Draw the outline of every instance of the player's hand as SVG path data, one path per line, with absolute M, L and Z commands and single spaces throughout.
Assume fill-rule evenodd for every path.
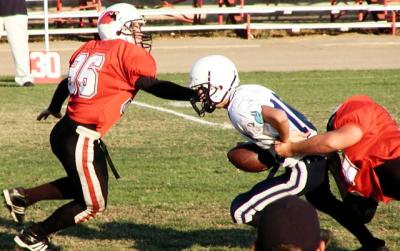
M 294 156 L 294 153 L 292 151 L 292 143 L 290 142 L 286 142 L 286 143 L 279 141 L 275 141 L 274 148 L 275 152 L 280 156 L 285 157 L 290 157 Z
M 50 109 L 45 109 L 37 116 L 37 120 L 40 121 L 43 119 L 44 120 L 46 120 L 49 115 L 51 115 L 57 118 L 61 118 L 62 116 L 63 115 L 59 112 L 60 113 L 54 113 L 49 110 Z

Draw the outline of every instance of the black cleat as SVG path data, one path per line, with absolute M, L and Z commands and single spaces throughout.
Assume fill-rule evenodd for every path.
M 374 238 L 373 241 L 367 244 L 365 244 L 360 248 L 355 251 L 389 251 L 389 247 L 388 249 L 385 245 L 385 241 L 377 238 Z
M 25 87 L 32 87 L 35 85 L 30 81 L 25 82 L 22 86 Z
M 41 228 L 36 224 L 34 224 L 29 226 L 24 229 L 16 236 L 15 235 L 14 241 L 19 248 L 23 248 L 24 250 L 37 251 L 53 251 L 58 250 L 60 249 L 51 244 L 45 236 L 40 236 L 40 235 L 36 233 L 35 229 Z
M 3 195 L 5 203 L 10 212 L 11 215 L 15 222 L 20 223 L 24 221 L 25 212 L 27 205 L 25 197 L 23 194 L 23 189 L 21 188 L 14 188 L 16 189 L 3 190 Z
M 364 247 L 364 246 L 360 248 L 355 251 L 389 251 L 389 248 L 385 247 L 387 246 L 373 247 Z

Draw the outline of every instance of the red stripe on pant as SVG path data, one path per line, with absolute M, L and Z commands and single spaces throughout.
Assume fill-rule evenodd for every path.
M 79 219 L 79 223 L 87 220 L 94 217 L 99 210 L 99 204 L 97 200 L 96 194 L 92 180 L 92 179 L 90 175 L 88 162 L 89 162 L 88 154 L 89 150 L 89 146 L 88 141 L 89 143 L 89 138 L 85 138 L 84 141 L 82 156 L 82 165 L 83 171 L 87 185 L 89 191 L 89 195 L 91 200 L 92 209 L 89 211 L 92 212 L 80 220 Z

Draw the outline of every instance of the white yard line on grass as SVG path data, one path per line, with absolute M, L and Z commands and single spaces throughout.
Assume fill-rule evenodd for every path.
M 200 118 L 188 115 L 172 110 L 155 106 L 140 102 L 134 101 L 132 101 L 132 104 L 142 107 L 148 108 L 167 113 L 180 117 L 184 118 L 184 119 L 205 125 L 218 127 L 224 129 L 232 129 L 233 127 L 229 124 L 225 123 L 221 124 L 221 123 L 210 122 Z

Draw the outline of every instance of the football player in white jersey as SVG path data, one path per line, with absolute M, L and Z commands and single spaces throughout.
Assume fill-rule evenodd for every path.
M 285 168 L 285 173 L 275 177 L 269 177 L 255 185 L 248 191 L 238 195 L 231 203 L 231 215 L 234 222 L 241 224 L 246 224 L 257 226 L 259 214 L 267 205 L 281 198 L 291 195 L 303 195 L 319 186 L 327 176 L 327 157 L 317 155 L 297 156 L 290 158 L 281 158 L 274 151 L 273 145 L 276 138 L 284 142 L 301 140 L 316 134 L 316 128 L 299 112 L 287 104 L 273 91 L 263 86 L 253 84 L 239 85 L 239 75 L 233 62 L 224 56 L 218 55 L 212 55 L 201 58 L 195 62 L 191 69 L 189 87 L 201 93 L 200 105 L 198 105 L 199 100 L 192 99 L 192 106 L 201 117 L 207 112 L 211 113 L 217 108 L 227 108 L 229 118 L 236 130 L 249 141 L 235 147 L 228 152 L 228 159 L 238 168 L 253 172 L 263 171 L 262 165 L 266 169 L 280 167 Z M 256 164 L 251 160 L 256 160 Z

